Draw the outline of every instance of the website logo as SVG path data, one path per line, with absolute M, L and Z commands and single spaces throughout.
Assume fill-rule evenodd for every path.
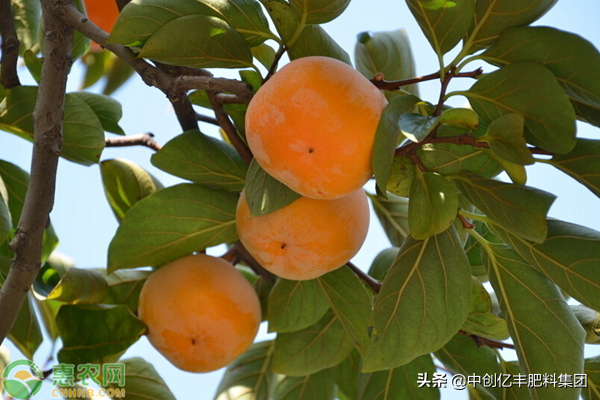
M 41 390 L 44 377 L 42 371 L 34 362 L 24 359 L 11 362 L 7 365 L 2 375 L 2 383 L 6 392 L 15 399 L 22 400 L 30 399 L 37 394 Z

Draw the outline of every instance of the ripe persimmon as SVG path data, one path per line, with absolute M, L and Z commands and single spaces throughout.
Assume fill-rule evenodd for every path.
M 385 96 L 371 82 L 350 66 L 336 59 L 318 56 L 312 56 L 292 61 L 271 77 L 259 90 L 250 102 L 246 115 L 246 135 L 249 146 L 254 156 L 263 169 L 295 191 L 307 197 L 326 199 L 338 198 L 361 188 L 372 175 L 371 161 L 375 134 L 381 114 L 387 103 Z
M 119 10 L 115 1 L 116 0 L 84 0 L 84 2 L 88 18 L 95 24 L 107 32 L 110 33 L 119 15 Z M 92 49 L 98 50 L 101 48 L 99 44 L 92 42 Z
M 340 199 L 325 200 L 301 197 L 285 207 L 265 215 L 252 216 L 243 191 L 237 206 L 236 219 L 238 234 L 242 243 L 253 257 L 267 270 L 285 279 L 298 280 L 309 280 L 341 267 L 358 252 L 366 237 L 369 224 L 369 208 L 365 192 L 360 189 Z
M 255 337 L 261 320 L 260 303 L 252 285 L 230 264 L 222 259 L 201 254 L 184 257 L 169 263 L 152 273 L 145 283 L 140 294 L 138 312 L 139 317 L 148 327 L 147 337 L 152 345 L 175 366 L 188 372 L 206 372 L 216 370 L 229 364 L 248 349 Z

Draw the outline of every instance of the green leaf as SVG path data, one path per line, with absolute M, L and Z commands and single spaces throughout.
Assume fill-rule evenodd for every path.
M 368 335 L 368 324 L 372 308 L 372 297 L 360 280 L 348 267 L 345 266 L 336 270 L 326 274 L 318 278 L 318 282 L 322 288 L 325 296 L 333 312 L 337 317 L 353 340 L 356 347 L 360 352 L 364 352 L 368 346 L 370 341 Z
M 529 240 L 540 243 L 545 240 L 547 232 L 546 215 L 551 205 L 555 199 L 554 195 L 532 187 L 516 185 L 480 177 L 472 174 L 466 174 L 454 177 L 454 181 L 463 195 L 497 225 Z
M 39 35 L 39 29 L 41 17 L 41 6 L 39 1 L 35 0 L 12 0 L 11 2 L 13 18 L 16 33 L 19 40 L 19 55 L 23 55 L 25 51 L 31 49 L 38 43 Z
M 456 217 L 458 210 L 458 191 L 455 184 L 441 175 L 431 172 L 422 172 L 417 169 L 416 179 L 414 179 L 411 188 L 409 199 L 409 209 L 408 220 L 410 233 L 413 238 L 419 240 L 438 234 L 446 230 L 452 224 Z
M 63 141 L 61 151 L 61 156 L 71 161 L 85 165 L 91 165 L 98 162 L 105 145 L 104 131 L 98 118 L 93 110 L 85 102 L 68 93 L 65 99 L 65 111 L 63 121 Z M 0 128 L 6 131 L 31 141 L 33 140 L 34 130 L 32 117 L 36 102 L 38 88 L 30 86 L 21 86 L 11 89 L 8 95 L 0 105 Z
M 436 172 L 444 176 L 449 175 L 466 172 L 470 172 L 487 177 L 493 177 L 502 171 L 501 166 L 487 154 L 484 149 L 468 146 L 449 143 L 428 143 L 421 146 L 416 152 L 426 169 L 431 172 Z
M 433 387 L 418 387 L 417 377 L 419 373 L 426 373 L 430 376 L 437 371 L 432 358 L 428 353 L 415 359 L 407 364 L 396 368 L 365 374 L 361 374 L 359 386 L 360 400 L 398 400 L 411 399 L 436 400 L 440 398 L 439 388 Z
M 269 294 L 268 303 L 269 332 L 291 332 L 300 330 L 308 327 L 318 322 L 328 310 L 329 306 L 327 299 L 317 279 L 301 281 L 296 281 L 279 278 Z
M 386 274 L 392 266 L 399 252 L 399 247 L 392 247 L 383 250 L 374 258 L 370 267 L 368 274 L 375 279 L 380 281 L 384 279 Z
M 506 321 L 493 313 L 493 308 L 490 295 L 479 279 L 472 277 L 472 286 L 471 305 L 467 319 L 463 325 L 462 330 L 470 335 L 474 335 L 494 340 L 504 340 L 508 338 L 509 334 Z
M 493 45 L 481 55 L 481 58 L 495 65 L 503 65 L 520 61 L 532 61 L 542 64 L 554 74 L 570 99 L 577 115 L 580 119 L 600 127 L 600 53 L 589 41 L 575 34 L 548 27 L 520 27 L 504 31 Z
M 487 142 L 491 150 L 497 155 L 510 162 L 520 165 L 529 165 L 534 163 L 534 159 L 527 145 L 524 135 L 524 125 L 525 119 L 521 114 L 513 113 L 509 113 L 501 116 L 491 122 L 488 128 L 487 134 L 477 139 L 478 142 Z
M 90 48 L 91 42 L 89 38 L 77 30 L 74 30 L 74 32 L 71 55 L 72 60 L 76 60 L 88 52 Z M 87 14 L 85 9 L 84 0 L 74 0 L 73 3 L 78 10 L 85 15 Z M 45 41 L 43 40 L 39 42 L 43 54 L 43 49 Z M 43 19 L 40 21 L 41 27 L 40 31 L 44 32 Z
M 282 208 L 290 204 L 301 196 L 265 172 L 259 164 L 253 159 L 249 167 L 246 178 L 245 197 L 252 215 L 255 216 L 264 215 Z
M 519 1 L 507 0 L 477 0 L 476 5 L 476 11 L 473 24 L 467 41 L 473 44 L 470 48 L 471 52 L 481 49 L 488 46 L 504 31 L 510 28 L 519 26 L 528 25 L 535 21 L 548 11 L 558 0 L 523 0 Z
M 569 305 L 574 314 L 577 319 L 583 328 L 586 334 L 585 343 L 592 344 L 596 344 L 600 342 L 600 312 L 591 309 L 587 307 L 580 304 L 575 305 Z
M 493 227 L 494 233 L 523 257 L 532 266 L 552 280 L 570 295 L 583 304 L 593 309 L 600 310 L 600 270 L 598 266 L 600 262 L 600 232 L 581 226 L 561 221 L 548 220 L 548 234 L 546 240 L 540 244 L 532 243 L 508 231 Z
M 108 253 L 108 269 L 109 273 L 119 269 L 135 268 L 143 266 L 157 266 L 190 253 L 223 243 L 231 242 L 236 239 L 235 214 L 237 195 L 196 184 L 179 184 L 156 192 L 135 204 L 129 211 L 123 220 L 109 246 Z
M 549 160 L 547 162 L 576 180 L 585 186 L 597 196 L 600 197 L 600 177 L 597 172 L 600 168 L 600 141 L 582 138 L 578 138 L 575 148 L 570 152 L 564 155 L 556 155 Z
M 139 320 L 123 305 L 114 306 L 110 305 L 66 305 L 61 307 L 56 318 L 58 330 L 64 346 L 58 353 L 58 362 L 69 364 L 78 364 L 102 362 L 112 356 L 119 355 L 136 342 L 146 330 L 146 326 Z
M 275 61 L 276 55 L 276 51 L 272 47 L 264 43 L 257 46 L 251 48 L 252 54 L 265 68 L 270 69 Z
M 371 321 L 371 344 L 368 348 L 364 361 L 363 371 L 367 372 L 398 367 L 406 364 L 421 355 L 437 350 L 448 342 L 463 324 L 468 314 L 471 294 L 471 272 L 469 263 L 455 229 L 452 225 L 447 231 L 419 242 L 409 236 L 402 246 L 396 261 L 383 280 L 381 289 L 376 299 Z
M 133 312 L 137 311 L 139 294 L 146 280 L 151 273 L 151 271 L 128 270 L 119 270 L 107 275 L 104 269 L 98 273 L 104 273 L 108 286 L 108 291 L 102 302 L 105 304 L 124 304 Z
M 273 341 L 264 341 L 262 342 L 254 343 L 248 350 L 228 366 L 223 378 L 220 383 L 214 398 L 216 400 L 269 400 L 272 385 L 273 377 L 270 367 L 273 348 Z
M 335 384 L 326 370 L 309 375 L 296 377 L 292 376 L 283 377 L 274 388 L 273 400 L 335 400 Z
M 596 356 L 596 357 L 585 359 L 584 372 L 587 376 L 588 383 L 587 388 L 582 389 L 582 396 L 584 400 L 596 400 L 600 399 L 600 356 Z
M 288 54 L 291 60 L 309 56 L 323 56 L 337 59 L 351 65 L 350 55 L 319 25 L 306 25 L 303 29 L 297 39 L 289 49 Z
M 139 54 L 140 58 L 148 58 L 165 63 L 200 68 L 240 68 L 251 67 L 253 58 L 250 48 L 243 38 L 224 21 L 218 18 L 201 15 L 191 15 L 172 20 L 161 27 L 146 41 Z M 174 41 L 179 45 L 173 46 Z
M 0 160 L 0 178 L 3 181 L 8 193 L 8 206 L 13 226 L 16 227 L 20 219 L 29 181 L 29 174 L 19 167 L 6 161 Z M 58 243 L 58 238 L 51 224 L 44 232 L 42 255 L 42 262 L 46 261 Z
M 475 10 L 475 0 L 407 0 L 407 4 L 409 8 L 435 52 L 440 57 L 456 46 L 466 35 L 473 21 L 473 17 Z
M 66 274 L 68 270 L 74 267 L 74 261 L 71 259 L 59 253 L 54 252 L 42 266 L 33 284 L 33 289 L 38 299 L 46 299 L 47 297 L 59 283 L 62 277 Z
M 7 240 L 10 232 L 11 232 L 13 225 L 9 208 L 9 201 L 8 190 L 0 173 L 0 242 Z
M 394 81 L 411 78 L 416 76 L 416 69 L 413 55 L 407 33 L 404 29 L 398 29 L 393 31 L 377 32 L 362 32 L 358 34 L 355 46 L 354 58 L 356 63 L 356 69 L 364 75 L 367 79 L 371 79 L 379 74 L 383 74 L 386 80 L 390 81 Z M 418 87 L 416 84 L 404 86 L 401 88 L 418 97 Z M 388 91 L 383 92 L 390 101 L 399 94 Z
M 26 66 L 36 83 L 40 83 L 42 67 L 43 62 L 41 58 L 38 58 L 32 50 L 26 50 L 23 55 L 23 58 Z
M 274 39 L 274 35 L 269 31 L 268 22 L 263 12 L 259 2 L 251 0 L 232 0 L 224 1 L 202 0 L 179 0 L 175 2 L 168 0 L 140 0 L 128 4 L 121 12 L 107 42 L 131 46 L 141 46 L 166 24 L 179 19 L 190 17 L 215 17 L 224 21 L 239 33 L 250 46 L 256 46 L 268 39 Z M 192 32 L 182 31 L 183 34 Z
M 95 84 L 104 76 L 113 60 L 113 57 L 109 51 L 100 50 L 100 51 L 89 52 L 82 57 L 81 60 L 84 70 L 84 76 L 80 88 L 83 90 Z
M 69 268 L 58 283 L 48 295 L 47 299 L 52 300 L 56 300 L 68 303 L 76 304 L 97 303 L 101 302 L 104 298 L 108 290 L 108 286 L 103 276 L 94 271 L 88 269 L 74 268 Z
M 386 187 L 384 189 L 395 195 L 403 197 L 410 197 L 410 189 L 416 173 L 416 166 L 408 157 L 400 156 L 393 157 L 393 160 L 389 172 L 389 176 Z M 380 173 L 381 178 L 379 180 L 385 179 L 384 173 Z M 378 186 L 380 192 L 385 192 L 382 188 Z
M 410 140 L 416 143 L 423 141 L 439 123 L 438 118 L 426 116 L 416 113 L 406 113 L 400 116 L 399 123 L 402 133 Z
M 335 383 L 338 387 L 338 398 L 341 400 L 340 392 L 344 395 L 347 400 L 359 400 L 359 379 L 361 375 L 361 357 L 357 350 L 353 350 L 347 358 L 341 363 L 327 370 L 331 375 Z
M 507 113 L 518 113 L 525 117 L 525 137 L 529 143 L 549 151 L 562 154 L 571 151 L 575 145 L 575 113 L 570 101 L 552 73 L 545 67 L 537 63 L 525 61 L 521 61 L 503 67 L 482 77 L 467 92 L 462 92 L 468 99 L 474 110 L 486 124 Z
M 316 324 L 299 331 L 288 333 L 280 333 L 275 340 L 275 347 L 273 355 L 273 372 L 285 375 L 302 377 L 334 366 L 342 362 L 354 348 L 352 339 L 346 332 L 342 324 L 332 311 L 328 311 Z
M 287 45 L 293 37 L 298 29 L 300 22 L 293 10 L 289 2 L 278 0 L 262 0 L 261 2 L 268 12 L 280 36 L 285 44 Z
M 451 108 L 446 110 L 439 116 L 438 120 L 440 124 L 454 126 L 469 129 L 467 130 L 475 131 L 479 126 L 479 116 L 472 110 L 468 108 Z
M 402 115 L 410 111 L 420 99 L 415 96 L 409 95 L 395 97 L 387 105 L 383 111 L 376 130 L 373 150 L 372 165 L 377 185 L 380 191 L 385 193 L 392 170 L 392 166 L 395 161 L 394 152 L 399 140 L 401 131 L 399 122 Z M 397 182 L 398 178 L 393 183 Z
M 44 324 L 45 329 L 52 342 L 55 342 L 59 336 L 55 318 L 62 303 L 58 301 L 50 300 L 42 300 L 36 299 L 37 307 L 39 311 L 41 317 Z
M 190 181 L 231 191 L 240 192 L 243 188 L 246 175 L 247 167 L 235 149 L 230 145 L 220 140 L 216 139 L 195 130 L 180 134 L 165 144 L 160 151 L 152 155 L 151 161 L 154 166 L 168 173 Z
M 12 329 L 7 336 L 20 351 L 29 359 L 33 359 L 33 355 L 39 347 L 43 340 L 40 324 L 37 318 L 34 306 L 34 300 L 32 295 L 29 292 L 25 301 L 20 309 Z M 4 279 L 0 276 L 0 284 L 4 283 Z
M 444 347 L 435 352 L 436 358 L 440 360 L 448 370 L 455 374 L 460 374 L 466 376 L 476 375 L 482 377 L 487 374 L 492 375 L 502 373 L 502 369 L 495 352 L 492 348 L 485 346 L 479 348 L 473 339 L 457 333 Z M 484 387 L 481 384 L 476 386 L 478 392 L 495 396 L 496 399 L 503 399 L 501 388 L 491 387 Z
M 124 364 L 125 376 L 125 385 L 121 386 L 116 383 L 109 383 L 107 387 L 117 390 L 122 390 L 126 395 L 128 400 L 145 400 L 149 399 L 158 400 L 175 400 L 175 397 L 158 373 L 152 364 L 141 358 L 135 357 L 121 360 L 118 362 Z
M 521 384 L 514 384 L 510 387 L 503 388 L 502 393 L 498 398 L 510 400 L 529 400 L 532 398 L 529 391 L 527 386 L 527 382 L 521 381 Z M 502 368 L 504 374 L 508 374 L 513 376 L 518 375 L 521 377 L 526 376 L 522 374 L 520 368 L 519 363 L 514 361 L 508 362 L 501 360 L 501 364 Z
M 120 103 L 114 99 L 108 96 L 87 92 L 73 92 L 69 94 L 85 102 L 94 112 L 98 118 L 102 127 L 105 131 L 121 135 L 125 135 L 125 133 L 118 123 L 122 116 L 122 108 Z
M 509 161 L 490 150 L 485 150 L 503 169 L 513 183 L 517 185 L 525 185 L 527 182 L 527 172 L 525 166 L 521 164 L 516 164 Z
M 323 24 L 331 21 L 340 16 L 350 3 L 350 0 L 290 0 L 290 4 L 298 19 L 304 24 Z
M 107 76 L 101 93 L 105 95 L 110 95 L 118 89 L 132 77 L 135 73 L 132 67 L 123 60 L 113 55 L 112 57 L 112 62 L 109 68 Z
M 408 212 L 408 205 L 409 199 L 393 195 L 388 193 L 387 199 L 368 193 L 368 197 L 370 198 L 374 211 L 378 218 L 388 238 L 393 246 L 401 246 L 405 238 L 409 235 Z
M 486 244 L 488 253 L 485 254 L 491 283 L 499 299 L 501 309 L 506 317 L 508 327 L 515 345 L 522 373 L 527 375 L 537 373 L 542 374 L 583 373 L 583 349 L 585 333 L 557 287 L 550 281 L 533 269 L 516 253 L 505 245 L 499 244 Z M 529 387 L 532 398 L 555 399 L 578 399 L 580 390 L 566 388 L 558 392 L 552 388 L 536 387 Z
M 163 188 L 162 184 L 153 176 L 138 165 L 131 161 L 124 159 L 111 159 L 100 162 L 100 170 L 103 183 L 104 191 L 110 206 L 118 221 L 122 220 L 131 207 L 139 201 L 153 193 Z

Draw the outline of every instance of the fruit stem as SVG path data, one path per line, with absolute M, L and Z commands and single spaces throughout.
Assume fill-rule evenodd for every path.
M 506 348 L 515 350 L 514 344 L 494 340 L 485 338 L 475 335 L 468 334 L 467 332 L 460 330 L 458 334 L 472 338 L 475 342 L 478 347 L 489 346 L 487 347 L 503 349 Z
M 361 279 L 368 285 L 369 285 L 375 293 L 379 293 L 382 283 L 372 277 L 363 271 L 361 269 L 351 262 L 347 262 L 347 266 Z
M 288 49 L 288 47 L 287 46 L 282 44 L 279 49 L 274 58 L 274 60 L 266 76 L 263 81 L 263 84 L 270 79 L 272 75 L 276 72 L 278 65 L 279 62 L 281 58 L 285 53 Z

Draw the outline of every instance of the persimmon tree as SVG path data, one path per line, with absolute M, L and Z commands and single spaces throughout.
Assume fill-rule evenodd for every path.
M 531 27 L 557 0 L 406 0 L 407 4 L 439 60 L 429 75 L 417 76 L 405 31 L 358 34 L 354 65 L 388 100 L 375 132 L 371 166 L 376 191 L 367 194 L 392 246 L 374 259 L 370 269 L 350 263 L 313 280 L 283 280 L 264 269 L 238 240 L 234 212 L 242 189 L 253 217 L 268 215 L 293 203 L 300 196 L 265 172 L 255 160 L 245 138 L 245 112 L 254 95 L 280 69 L 282 57 L 326 56 L 351 64 L 351 58 L 321 26 L 342 14 L 350 0 L 116 0 L 121 13 L 109 35 L 86 17 L 82 2 L 65 0 L 0 0 L 0 29 L 2 37 L 0 128 L 32 142 L 33 160 L 29 173 L 2 159 L 0 167 L 0 339 L 8 338 L 30 359 L 43 340 L 41 324 L 52 341 L 61 339 L 56 361 L 72 365 L 121 361 L 127 364 L 127 390 L 163 400 L 174 398 L 156 371 L 144 359 L 119 359 L 148 329 L 137 315 L 139 293 L 151 269 L 225 243 L 228 250 L 221 258 L 237 266 L 254 287 L 274 339 L 258 342 L 229 366 L 214 398 L 283 399 L 439 399 L 437 387 L 418 387 L 418 373 L 433 374 L 438 367 L 462 375 L 508 374 L 589 375 L 587 388 L 468 386 L 472 398 L 600 399 L 599 358 L 585 358 L 584 344 L 600 341 L 600 233 L 590 228 L 546 217 L 556 195 L 527 185 L 526 166 L 541 162 L 557 168 L 600 197 L 600 144 L 577 136 L 576 121 L 600 127 L 600 53 L 586 39 L 554 27 Z M 53 253 L 58 238 L 50 222 L 58 161 L 99 166 L 108 202 L 120 224 L 108 249 L 106 269 L 76 268 Z M 121 105 L 109 95 L 133 73 L 167 95 L 182 129 L 162 146 L 146 134 L 126 136 L 120 126 Z M 167 187 L 132 161 L 101 158 L 104 147 L 138 145 L 153 148 L 152 166 L 189 182 Z M 87 63 L 86 86 L 106 75 L 105 95 L 82 91 L 65 93 L 72 62 L 81 58 Z M 438 98 L 419 98 L 418 83 L 439 81 Z M 22 86 L 16 68 L 21 59 L 39 85 Z M 219 125 L 221 140 L 204 134 L 198 121 Z M 239 80 L 214 76 L 213 67 L 239 70 Z M 450 107 L 447 101 L 455 96 L 466 96 L 471 107 Z M 519 361 L 503 360 L 500 348 L 515 348 Z M 452 89 L 458 79 L 472 83 L 468 89 Z M 104 48 L 90 51 L 91 40 Z M 497 179 L 503 171 L 511 181 Z

